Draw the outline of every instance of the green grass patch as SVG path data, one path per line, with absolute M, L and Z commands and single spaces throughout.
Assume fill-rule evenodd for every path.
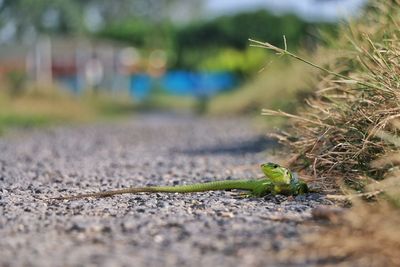
M 189 96 L 182 96 L 170 95 L 166 93 L 162 92 L 156 92 L 147 100 L 137 105 L 137 110 L 145 111 L 148 110 L 164 111 L 183 112 L 190 112 L 194 110 L 198 104 L 198 100 L 196 98 Z
M 0 128 L 3 132 L 10 128 L 40 127 L 50 125 L 65 123 L 82 123 L 97 120 L 121 117 L 130 115 L 135 111 L 136 106 L 129 96 L 116 95 L 109 95 L 105 93 L 94 94 L 88 93 L 82 96 L 76 96 L 72 95 L 67 92 L 55 87 L 32 87 L 25 90 L 17 96 L 13 96 L 5 91 L 0 92 Z
M 270 64 L 254 78 L 246 83 L 235 91 L 227 92 L 216 97 L 210 101 L 208 108 L 208 113 L 212 115 L 221 115 L 260 114 L 262 108 L 269 107 L 267 108 L 284 110 L 290 112 L 294 112 L 298 106 L 302 104 L 301 100 L 303 95 L 312 90 L 310 85 L 313 81 L 315 71 L 313 69 L 298 63 L 277 63 L 275 64 Z M 279 118 L 275 118 L 268 121 L 270 125 L 279 124 L 283 120 Z

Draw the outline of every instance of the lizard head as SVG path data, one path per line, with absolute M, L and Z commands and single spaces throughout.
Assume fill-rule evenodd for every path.
M 275 163 L 268 162 L 268 163 L 261 164 L 261 168 L 264 174 L 275 183 L 278 184 L 290 184 L 292 180 L 292 173 L 287 169 Z
M 304 194 L 308 193 L 309 191 L 308 187 L 306 183 L 298 179 L 298 176 L 287 169 L 275 163 L 269 163 L 261 164 L 261 168 L 266 177 L 270 179 L 279 189 L 280 193 L 284 193 L 286 189 L 288 190 L 287 194 L 291 194 L 295 195 Z

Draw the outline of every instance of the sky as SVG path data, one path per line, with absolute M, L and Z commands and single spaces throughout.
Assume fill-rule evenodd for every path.
M 235 13 L 239 11 L 252 10 L 261 8 L 265 8 L 277 14 L 288 13 L 294 13 L 308 21 L 335 21 L 343 18 L 347 18 L 357 13 L 360 7 L 362 7 L 366 0 L 206 0 L 205 7 L 206 13 L 211 16 L 217 16 L 223 14 Z

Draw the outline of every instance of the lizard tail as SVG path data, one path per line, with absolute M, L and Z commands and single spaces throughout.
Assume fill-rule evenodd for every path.
M 114 195 L 131 193 L 152 192 L 157 192 L 154 187 L 138 187 L 136 188 L 127 188 L 108 191 L 83 194 L 74 195 L 68 196 L 55 197 L 48 199 L 51 200 L 75 200 L 85 198 L 94 197 L 96 198 L 109 197 Z
M 224 180 L 220 181 L 217 181 L 202 183 L 191 184 L 187 185 L 169 186 L 165 186 L 153 187 L 153 192 L 186 193 L 200 192 L 209 191 L 225 190 L 234 189 L 249 190 L 253 190 L 258 183 L 254 180 Z
M 253 180 L 226 180 L 222 181 L 218 181 L 203 183 L 193 184 L 189 185 L 171 186 L 161 186 L 139 187 L 134 187 L 115 190 L 100 192 L 60 197 L 50 198 L 50 200 L 73 200 L 92 197 L 100 198 L 103 197 L 109 197 L 115 195 L 132 193 L 153 192 L 176 193 L 187 193 L 198 192 L 211 191 L 232 189 L 253 190 L 258 183 Z

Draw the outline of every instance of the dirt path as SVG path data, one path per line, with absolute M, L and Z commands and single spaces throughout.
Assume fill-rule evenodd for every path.
M 247 119 L 212 119 L 159 115 L 139 115 L 125 122 L 107 123 L 91 126 L 69 127 L 41 130 L 0 138 L 0 266 L 266 266 L 282 266 L 288 263 L 273 261 L 274 254 L 299 238 L 300 233 L 314 230 L 302 222 L 310 217 L 310 209 L 322 201 L 319 195 L 311 195 L 290 200 L 284 197 L 267 197 L 263 199 L 238 199 L 235 192 L 216 192 L 189 194 L 124 195 L 103 199 L 90 199 L 58 203 L 50 205 L 41 199 L 62 194 L 97 191 L 120 187 L 151 185 L 170 185 L 230 178 L 235 179 L 261 176 L 257 165 L 269 159 L 263 150 L 274 145 L 262 137 L 262 133 L 255 131 Z M 290 219 L 281 221 L 282 216 Z

